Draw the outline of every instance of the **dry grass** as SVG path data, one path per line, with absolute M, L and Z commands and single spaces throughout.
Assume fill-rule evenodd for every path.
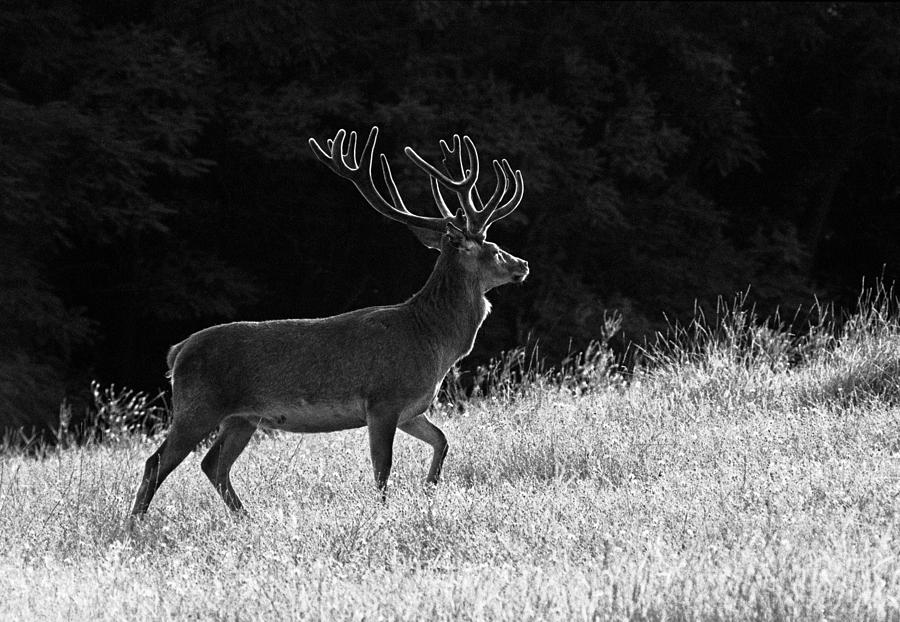
M 245 520 L 232 520 L 199 469 L 200 454 L 193 454 L 165 483 L 138 532 L 128 537 L 121 528 L 151 443 L 134 439 L 55 452 L 39 460 L 8 452 L 0 457 L 0 619 L 197 619 L 710 620 L 900 620 L 900 385 L 900 330 L 895 319 L 876 303 L 833 339 L 824 330 L 801 343 L 732 316 L 732 337 L 709 334 L 692 348 L 660 353 L 654 371 L 639 373 L 629 385 L 611 382 L 580 398 L 538 382 L 506 401 L 479 400 L 464 414 L 439 421 L 452 443 L 443 482 L 433 496 L 421 490 L 431 449 L 409 437 L 398 437 L 389 503 L 380 505 L 372 486 L 364 431 L 314 436 L 273 436 L 257 439 L 235 466 L 235 484 L 252 514 Z

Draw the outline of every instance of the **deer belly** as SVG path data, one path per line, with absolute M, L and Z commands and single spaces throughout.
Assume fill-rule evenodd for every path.
M 328 432 L 361 427 L 365 425 L 365 408 L 363 400 L 356 400 L 347 402 L 328 402 L 310 403 L 304 402 L 294 405 L 286 405 L 268 408 L 262 412 L 254 412 L 250 418 L 258 418 L 260 427 L 303 433 Z

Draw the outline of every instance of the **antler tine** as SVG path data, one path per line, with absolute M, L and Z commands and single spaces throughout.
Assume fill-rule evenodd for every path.
M 349 142 L 346 156 L 342 151 L 341 157 L 343 162 L 347 162 L 346 157 L 350 157 L 349 167 L 356 168 L 359 166 L 356 159 L 356 155 L 357 135 L 355 131 L 351 131 L 349 135 Z
M 452 139 L 453 143 L 453 148 L 451 149 L 443 139 L 439 141 L 443 157 L 442 159 L 448 174 L 453 174 L 450 168 L 449 163 L 450 158 L 455 155 L 457 159 L 458 166 L 461 174 L 464 172 L 461 144 L 459 135 L 455 134 Z
M 445 169 L 448 175 L 453 175 L 454 173 L 450 165 L 451 159 L 456 155 L 456 163 L 461 175 L 465 174 L 465 169 L 463 164 L 461 142 L 458 134 L 454 134 L 452 138 L 453 147 L 451 149 L 443 138 L 438 142 L 442 152 L 442 160 Z M 457 195 L 461 207 L 464 207 L 464 200 L 461 195 Z M 431 181 L 435 178 L 430 177 Z
M 359 169 L 362 169 L 362 165 L 366 164 L 366 174 L 369 182 L 372 183 L 372 188 L 376 190 L 373 181 L 371 171 L 375 145 L 377 138 L 378 130 L 377 126 L 373 126 L 361 153 L 359 163 Z
M 513 170 L 506 159 L 502 159 L 504 178 L 512 177 L 514 185 L 514 192 L 512 197 L 502 205 L 492 209 L 485 220 L 481 228 L 482 232 L 486 232 L 489 226 L 495 222 L 507 216 L 515 210 L 519 205 L 524 195 L 524 181 L 520 170 Z
M 382 173 L 393 203 L 396 208 L 405 213 L 410 213 L 403 202 L 392 175 L 388 160 L 385 154 L 381 153 L 380 158 Z
M 473 142 L 467 135 L 463 135 L 463 143 L 465 144 L 469 161 L 470 169 L 466 171 L 467 179 L 471 175 L 471 185 L 474 186 L 479 174 L 479 159 L 477 151 Z
M 484 210 L 484 203 L 482 199 L 479 191 L 476 184 L 476 186 L 473 186 L 472 192 L 472 196 L 475 208 L 476 213 L 480 215 Z
M 436 205 L 444 218 L 455 218 L 454 214 L 448 208 L 440 192 L 440 186 L 436 179 L 430 176 L 429 180 L 433 197 Z
M 339 130 L 336 135 L 335 139 L 327 139 L 326 144 L 328 151 L 322 148 L 314 138 L 309 138 L 308 143 L 317 159 L 337 173 L 336 163 L 334 162 L 333 158 L 335 150 L 335 140 L 341 136 L 341 133 L 345 130 Z
M 506 174 L 499 161 L 495 159 L 492 163 L 497 181 L 494 191 L 486 204 L 484 204 L 483 209 L 491 211 L 495 209 L 497 204 L 508 189 L 509 183 L 509 178 Z
M 360 193 L 373 208 L 384 216 L 411 226 L 443 232 L 446 228 L 445 216 L 440 218 L 420 216 L 409 212 L 403 203 L 392 177 L 386 159 L 382 153 L 382 170 L 393 204 L 387 202 L 376 187 L 372 174 L 372 165 L 378 128 L 373 126 L 358 162 L 356 156 L 356 133 L 351 131 L 347 151 L 343 150 L 347 132 L 340 128 L 334 138 L 326 141 L 330 151 L 325 151 L 314 138 L 309 138 L 309 144 L 315 156 L 335 173 L 353 182 Z

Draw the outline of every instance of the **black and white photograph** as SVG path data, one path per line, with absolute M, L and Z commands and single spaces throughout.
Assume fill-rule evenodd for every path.
M 900 7 L 886 2 L 622 2 L 527 0 L 1 0 L 0 5 L 0 621 L 848 621 L 900 621 Z

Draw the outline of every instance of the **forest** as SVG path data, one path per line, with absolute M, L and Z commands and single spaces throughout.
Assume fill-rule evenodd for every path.
M 657 3 L 498 1 L 331 2 L 272 0 L 117 3 L 19 0 L 0 4 L 0 429 L 54 427 L 62 402 L 89 401 L 91 380 L 153 392 L 165 387 L 165 350 L 196 330 L 223 321 L 322 316 L 407 299 L 424 283 L 436 258 L 406 228 L 375 213 L 351 186 L 316 162 L 306 142 L 311 136 L 322 142 L 341 128 L 366 133 L 374 124 L 407 204 L 420 214 L 436 215 L 427 178 L 402 155 L 407 144 L 434 162 L 440 154 L 437 142 L 456 133 L 472 136 L 484 162 L 503 157 L 523 173 L 526 190 L 522 207 L 491 230 L 491 239 L 531 264 L 529 280 L 490 294 L 493 309 L 464 368 L 470 368 L 509 348 L 535 341 L 551 363 L 608 334 L 611 315 L 620 316 L 619 344 L 637 343 L 742 291 L 763 317 L 780 309 L 784 318 L 816 299 L 850 309 L 864 279 L 891 283 L 900 273 L 900 151 L 900 10 L 890 3 Z M 483 166 L 481 193 L 489 196 L 494 181 Z

